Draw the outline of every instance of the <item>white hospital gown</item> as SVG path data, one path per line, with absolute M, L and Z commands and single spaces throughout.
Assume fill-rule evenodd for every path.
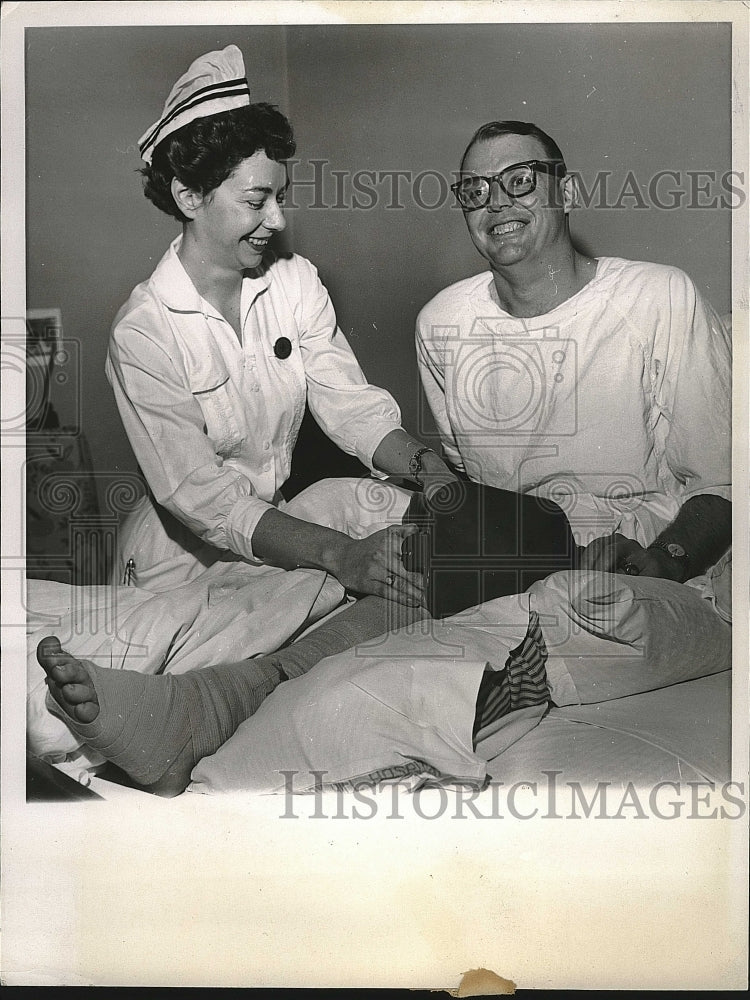
M 228 322 L 198 292 L 178 259 L 179 238 L 171 246 L 149 280 L 138 286 L 116 317 L 105 367 L 129 441 L 156 502 L 177 520 L 159 518 L 149 502 L 126 525 L 119 560 L 135 559 L 138 586 L 160 591 L 194 578 L 222 552 L 253 562 L 252 534 L 263 512 L 282 501 L 280 488 L 290 475 L 292 454 L 307 403 L 328 437 L 371 469 L 374 450 L 388 433 L 400 426 L 400 410 L 389 393 L 368 384 L 337 322 L 330 299 L 311 262 L 295 255 L 274 260 L 261 275 L 243 279 L 241 302 L 242 344 Z M 273 347 L 282 336 L 292 345 L 289 357 L 278 357 Z
M 616 530 L 647 546 L 674 517 L 687 498 L 704 492 L 731 499 L 731 352 L 728 331 L 686 275 L 675 267 L 600 257 L 595 278 L 579 292 L 546 315 L 517 319 L 500 308 L 489 271 L 457 283 L 439 293 L 421 312 L 417 324 L 417 352 L 423 383 L 448 459 L 474 480 L 502 488 L 552 497 L 565 510 L 579 545 Z M 728 554 L 706 575 L 691 582 L 728 618 L 732 604 Z

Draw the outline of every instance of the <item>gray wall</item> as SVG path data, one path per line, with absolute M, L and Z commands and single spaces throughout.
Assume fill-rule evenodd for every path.
M 74 421 L 78 406 L 97 469 L 108 471 L 136 468 L 102 371 L 110 322 L 132 287 L 149 273 L 178 229 L 141 196 L 136 140 L 159 113 L 171 85 L 197 54 L 235 42 L 243 51 L 253 96 L 278 103 L 295 124 L 299 150 L 294 179 L 313 179 L 312 159 L 328 161 L 316 169 L 324 180 L 323 201 L 335 206 L 338 196 L 332 171 L 348 171 L 343 194 L 350 207 L 314 208 L 314 189 L 296 186 L 285 244 L 314 260 L 330 290 L 341 322 L 370 380 L 390 388 L 402 406 L 406 425 L 418 429 L 419 393 L 412 337 L 416 312 L 440 287 L 483 269 L 458 213 L 433 176 L 416 192 L 432 209 L 417 204 L 412 183 L 401 181 L 400 208 L 391 207 L 391 181 L 369 179 L 377 203 L 369 209 L 351 207 L 351 175 L 367 170 L 435 171 L 450 182 L 468 137 L 481 122 L 500 117 L 535 121 L 554 136 L 590 190 L 597 170 L 611 171 L 607 190 L 616 201 L 630 170 L 642 186 L 647 207 L 635 208 L 636 197 L 621 198 L 621 209 L 587 208 L 573 215 L 574 235 L 589 252 L 672 263 L 686 269 L 721 313 L 730 309 L 730 210 L 713 208 L 656 209 L 648 197 L 648 181 L 659 170 L 681 170 L 682 180 L 667 179 L 659 190 L 665 202 L 670 188 L 689 192 L 688 170 L 714 171 L 718 177 L 730 170 L 730 27 L 710 24 L 542 25 L 54 28 L 27 31 L 28 307 L 61 306 L 65 334 L 79 343 L 81 377 L 69 361 L 69 379 L 54 389 L 53 401 L 63 421 Z M 698 202 L 710 201 L 718 187 L 710 185 Z

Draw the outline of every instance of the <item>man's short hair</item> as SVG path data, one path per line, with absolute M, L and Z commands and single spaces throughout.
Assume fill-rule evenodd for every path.
M 461 169 L 469 152 L 478 142 L 508 135 L 532 136 L 542 145 L 548 158 L 554 161 L 559 161 L 566 170 L 564 157 L 557 143 L 545 132 L 533 123 L 510 120 L 487 122 L 477 130 L 466 148 L 461 161 Z

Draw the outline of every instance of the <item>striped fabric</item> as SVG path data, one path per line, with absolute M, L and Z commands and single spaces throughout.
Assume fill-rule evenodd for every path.
M 139 146 L 143 158 L 149 147 L 155 147 L 161 138 L 182 127 L 197 118 L 249 104 L 249 87 L 246 79 L 238 79 L 204 87 L 171 109 L 141 140 Z M 209 102 L 221 102 L 217 109 L 201 107 Z
M 486 670 L 480 684 L 473 733 L 474 738 L 480 730 L 512 711 L 525 707 L 542 704 L 549 700 L 549 690 L 546 674 L 547 651 L 537 613 L 531 612 L 527 633 L 522 643 L 510 652 L 504 669 L 500 671 Z

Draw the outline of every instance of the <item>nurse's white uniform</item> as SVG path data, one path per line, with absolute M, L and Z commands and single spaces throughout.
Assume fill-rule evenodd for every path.
M 240 560 L 262 573 L 267 569 L 254 556 L 250 539 L 261 516 L 272 505 L 290 514 L 361 537 L 389 523 L 399 523 L 407 501 L 406 494 L 375 480 L 332 480 L 315 485 L 286 505 L 279 490 L 290 474 L 292 454 L 307 403 L 327 435 L 341 448 L 372 469 L 372 454 L 386 435 L 401 426 L 400 410 L 390 394 L 369 384 L 336 321 L 332 303 L 311 262 L 296 255 L 272 261 L 260 275 L 243 279 L 241 300 L 242 340 L 214 307 L 199 295 L 177 256 L 181 238 L 176 239 L 148 281 L 137 286 L 115 320 L 105 366 L 124 426 L 152 495 L 128 519 L 119 541 L 114 583 L 122 583 L 128 560 L 134 562 L 137 587 L 162 592 L 193 580 L 218 560 Z M 282 337 L 290 354 L 274 349 Z

